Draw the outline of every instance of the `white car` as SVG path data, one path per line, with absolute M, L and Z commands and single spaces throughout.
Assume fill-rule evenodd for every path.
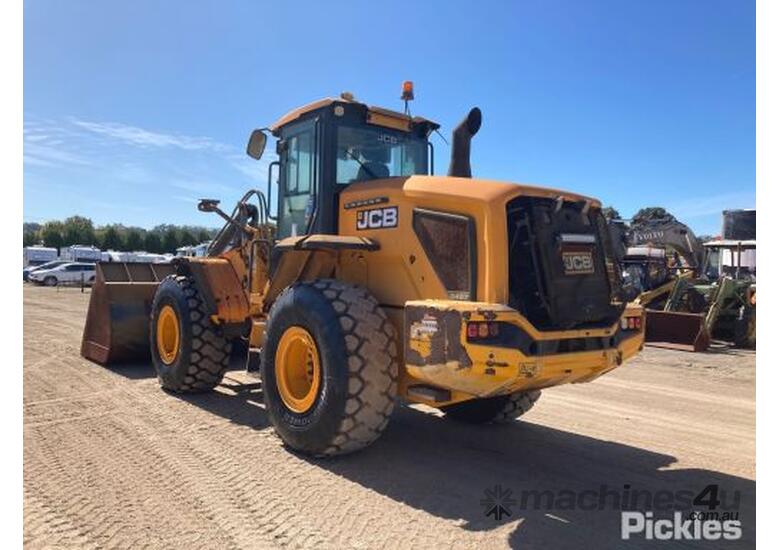
M 30 274 L 35 271 L 45 270 L 52 269 L 59 266 L 70 262 L 62 260 L 54 260 L 40 265 L 30 266 L 23 269 L 23 280 L 26 281 L 30 280 Z
M 95 277 L 95 264 L 91 263 L 71 262 L 50 269 L 34 271 L 28 275 L 31 281 L 48 286 L 56 286 L 63 283 L 78 283 L 93 284 Z

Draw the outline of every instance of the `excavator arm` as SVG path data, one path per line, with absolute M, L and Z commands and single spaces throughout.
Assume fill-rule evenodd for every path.
M 628 231 L 628 239 L 632 246 L 640 246 L 644 245 L 671 248 L 684 260 L 686 265 L 681 267 L 691 267 L 698 274 L 703 267 L 705 251 L 695 234 L 688 226 L 678 221 L 672 215 L 666 218 L 657 220 L 643 220 L 632 223 Z

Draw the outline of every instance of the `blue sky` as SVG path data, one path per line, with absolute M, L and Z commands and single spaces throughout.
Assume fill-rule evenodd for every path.
M 413 79 L 416 90 L 413 112 L 441 122 L 445 136 L 474 104 L 483 109 L 483 126 L 471 149 L 475 176 L 563 188 L 596 196 L 628 217 L 642 206 L 664 206 L 700 233 L 718 233 L 723 208 L 755 207 L 755 6 L 748 1 L 555 1 L 471 3 L 371 2 L 67 1 L 37 0 L 24 3 L 24 220 L 38 222 L 82 213 L 100 224 L 114 222 L 150 227 L 162 222 L 219 225 L 217 218 L 196 212 L 196 198 L 209 196 L 231 204 L 250 186 L 265 188 L 265 162 L 256 163 L 242 154 L 249 132 L 301 104 L 347 90 L 368 103 L 399 109 L 400 82 Z M 449 148 L 435 135 L 437 173 L 446 171 Z

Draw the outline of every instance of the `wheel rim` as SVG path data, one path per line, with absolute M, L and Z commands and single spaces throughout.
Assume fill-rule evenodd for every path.
M 178 317 L 173 307 L 169 305 L 165 305 L 160 310 L 157 321 L 156 338 L 158 354 L 163 363 L 168 365 L 174 362 L 178 353 L 180 338 L 180 331 Z
M 277 386 L 281 399 L 290 410 L 297 413 L 305 413 L 312 407 L 316 400 L 319 390 L 321 379 L 321 366 L 318 351 L 314 340 L 307 330 L 301 327 L 295 326 L 286 329 L 281 338 L 275 356 L 275 373 Z

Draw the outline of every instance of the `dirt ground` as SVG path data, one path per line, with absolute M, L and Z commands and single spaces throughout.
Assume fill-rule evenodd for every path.
M 700 355 L 648 348 L 638 358 L 593 383 L 549 389 L 523 421 L 506 426 L 467 426 L 446 420 L 431 409 L 398 406 L 384 437 L 366 451 L 342 458 L 315 460 L 293 455 L 279 443 L 263 409 L 261 384 L 238 370 L 230 372 L 216 393 L 178 398 L 160 390 L 150 364 L 104 368 L 80 358 L 79 347 L 89 294 L 76 289 L 24 288 L 24 542 L 28 548 L 262 548 L 285 547 L 350 548 L 450 547 L 481 548 L 604 548 L 652 546 L 644 539 L 620 540 L 620 512 L 608 506 L 618 497 L 606 495 L 607 510 L 533 509 L 516 502 L 502 520 L 486 516 L 481 501 L 498 484 L 519 502 L 522 491 L 612 491 L 633 490 L 698 492 L 716 483 L 732 505 L 737 491 L 744 536 L 737 543 L 683 541 L 680 546 L 706 548 L 755 546 L 755 354 L 724 349 Z

